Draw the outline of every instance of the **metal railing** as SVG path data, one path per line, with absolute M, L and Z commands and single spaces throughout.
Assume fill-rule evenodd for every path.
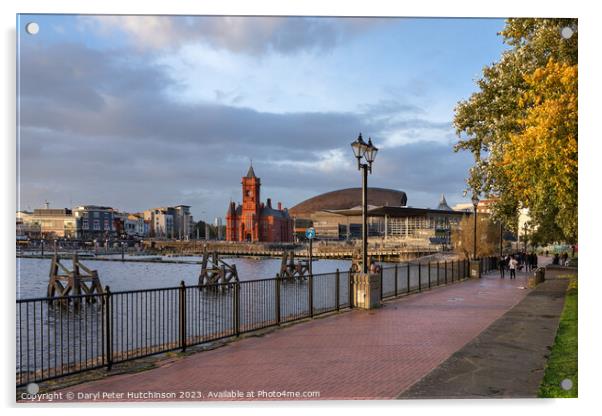
M 114 364 L 176 350 L 184 351 L 188 347 L 237 336 L 249 332 L 345 309 L 352 307 L 352 272 L 338 270 L 333 273 L 317 274 L 295 279 L 275 278 L 202 286 L 186 286 L 183 281 L 178 287 L 112 292 L 108 286 L 102 294 L 16 300 L 16 351 L 17 357 L 16 386 L 53 379 L 105 367 L 110 370 Z M 443 262 L 416 263 L 410 262 L 381 269 L 381 301 L 469 278 L 469 261 L 458 260 Z M 495 267 L 493 259 L 480 259 L 483 273 Z

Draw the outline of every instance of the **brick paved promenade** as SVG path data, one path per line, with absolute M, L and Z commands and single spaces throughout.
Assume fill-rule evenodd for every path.
M 121 400 L 128 400 L 127 392 L 161 392 L 165 393 L 202 392 L 204 400 L 216 400 L 209 394 L 227 391 L 255 392 L 255 398 L 266 399 L 271 397 L 258 397 L 257 392 L 319 392 L 319 399 L 388 399 L 395 398 L 451 356 L 524 298 L 530 290 L 518 288 L 526 285 L 525 273 L 519 273 L 517 280 L 501 279 L 495 271 L 479 280 L 472 280 L 427 291 L 386 303 L 381 309 L 371 312 L 356 310 L 283 328 L 259 337 L 249 337 L 210 351 L 197 353 L 144 372 L 120 375 L 64 389 L 62 393 L 73 392 L 77 398 L 78 393 L 117 393 L 124 393 Z
M 434 370 L 399 396 L 403 399 L 464 398 L 536 398 L 543 378 L 549 355 L 554 343 L 569 281 L 568 278 L 559 278 L 555 276 L 571 274 L 576 277 L 576 271 L 548 269 L 546 273 L 546 281 L 540 284 L 525 297 L 522 301 Z

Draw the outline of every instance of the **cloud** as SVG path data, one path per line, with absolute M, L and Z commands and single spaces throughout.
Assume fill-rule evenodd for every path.
M 454 153 L 445 139 L 447 124 L 425 120 L 422 108 L 391 100 L 367 104 L 361 112 L 322 112 L 270 113 L 226 104 L 232 92 L 216 92 L 225 103 L 206 102 L 187 104 L 173 102 L 164 91 L 175 83 L 160 65 L 149 64 L 121 50 L 98 50 L 75 44 L 56 44 L 44 48 L 28 45 L 22 46 L 20 81 L 20 113 L 21 197 L 23 206 L 38 207 L 47 199 L 55 206 L 90 203 L 110 205 L 133 212 L 160 205 L 184 203 L 192 206 L 196 217 L 223 216 L 229 199 L 240 200 L 240 177 L 245 173 L 251 157 L 257 174 L 263 178 L 262 194 L 289 207 L 319 193 L 360 184 L 360 176 L 356 169 L 349 145 L 359 132 L 370 133 L 377 144 L 386 144 L 393 131 L 415 132 L 422 141 L 410 143 L 400 140 L 390 143 L 380 152 L 370 181 L 371 185 L 406 190 L 413 206 L 433 206 L 439 193 L 463 188 L 463 174 L 471 161 Z M 422 194 L 423 200 L 413 197 Z
M 83 26 L 105 36 L 115 36 L 115 31 L 125 35 L 132 45 L 142 51 L 149 50 L 159 51 L 176 48 L 189 44 L 199 42 L 209 45 L 217 49 L 225 49 L 238 53 L 257 55 L 273 52 L 284 54 L 297 52 L 302 50 L 327 51 L 337 46 L 343 38 L 353 37 L 378 25 L 386 24 L 389 19 L 369 18 L 338 18 L 282 17 L 222 16 L 84 16 L 80 17 Z
M 111 50 L 103 51 L 85 47 L 76 43 L 41 45 L 34 43 L 23 45 L 19 59 L 20 97 L 32 98 L 44 104 L 69 110 L 90 111 L 97 111 L 106 107 L 106 97 L 126 95 L 131 96 L 138 94 L 144 95 L 173 82 L 158 66 L 148 62 L 137 62 L 126 54 Z

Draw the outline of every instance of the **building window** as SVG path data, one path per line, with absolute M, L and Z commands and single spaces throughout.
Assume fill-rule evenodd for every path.
M 104 230 L 110 230 L 109 220 L 107 219 L 105 219 L 104 222 Z
M 89 224 L 87 219 L 84 219 L 82 222 L 82 229 L 87 230 L 89 229 Z
M 95 218 L 99 218 L 100 214 L 98 211 L 94 211 L 93 213 L 93 217 Z
M 93 228 L 95 231 L 99 231 L 100 229 L 100 221 L 98 220 L 94 220 L 93 224 Z

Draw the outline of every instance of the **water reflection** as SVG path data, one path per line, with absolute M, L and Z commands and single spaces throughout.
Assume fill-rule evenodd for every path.
M 200 265 L 196 264 L 124 262 L 114 261 L 96 261 L 83 258 L 81 260 L 87 267 L 97 270 L 103 286 L 109 285 L 113 292 L 118 291 L 172 287 L 178 286 L 182 280 L 188 285 L 198 285 L 198 275 L 200 271 Z M 50 259 L 35 259 L 17 258 L 17 299 L 21 299 L 46 296 Z M 227 262 L 236 264 L 241 281 L 271 278 L 275 277 L 280 268 L 281 259 L 223 258 Z M 350 266 L 350 260 L 319 260 L 314 262 L 313 267 L 314 274 L 334 272 L 338 268 L 346 271 Z M 200 257 L 169 257 L 168 260 L 200 261 Z M 62 261 L 69 267 L 69 258 Z

